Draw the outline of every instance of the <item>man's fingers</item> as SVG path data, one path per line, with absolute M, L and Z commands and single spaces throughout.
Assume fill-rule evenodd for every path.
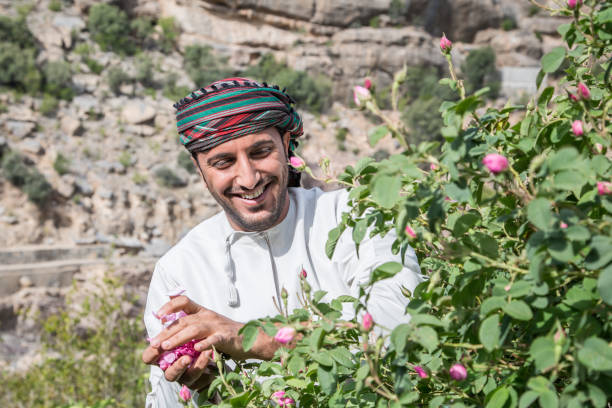
M 164 336 L 165 340 L 161 337 L 157 338 L 157 340 L 161 341 L 161 348 L 164 350 L 169 350 L 173 349 L 178 346 L 182 345 L 192 340 L 196 340 L 205 336 L 207 334 L 200 332 L 199 326 L 192 325 L 181 328 L 172 335 L 168 337 Z
M 144 351 L 142 355 L 143 362 L 146 364 L 152 364 L 156 363 L 159 357 L 163 351 L 157 348 L 156 348 L 149 346 Z
M 169 367 L 165 370 L 164 374 L 165 378 L 169 381 L 177 381 L 183 374 L 187 368 L 191 361 L 191 357 L 187 356 L 182 356 Z
M 193 314 L 204 308 L 191 300 L 186 296 L 182 295 L 171 299 L 171 300 L 162 306 L 155 314 L 160 318 L 171 313 L 175 313 L 181 311 L 181 310 L 188 314 Z
M 218 334 L 215 334 L 208 337 L 207 337 L 194 345 L 195 350 L 199 351 L 202 350 L 206 350 L 223 343 L 223 337 Z
M 180 383 L 190 386 L 195 382 L 203 375 L 207 372 L 207 367 L 210 361 L 212 350 L 208 350 L 202 353 L 201 353 L 193 364 L 185 370 L 180 379 Z
M 157 348 L 161 347 L 161 343 L 165 340 L 169 338 L 185 328 L 188 323 L 187 318 L 189 316 L 184 316 L 166 328 L 165 328 L 156 336 L 150 340 L 150 346 Z

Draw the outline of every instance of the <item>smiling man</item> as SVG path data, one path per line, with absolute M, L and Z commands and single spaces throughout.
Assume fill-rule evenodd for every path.
M 229 78 L 200 89 L 176 104 L 178 129 L 182 142 L 191 154 L 206 187 L 223 209 L 220 213 L 200 223 L 158 261 L 150 285 L 144 320 L 151 340 L 142 357 L 151 367 L 152 392 L 147 396 L 147 407 L 178 407 L 180 383 L 196 391 L 205 390 L 215 376 L 210 366 L 211 345 L 235 359 L 271 359 L 279 345 L 262 331 L 250 352 L 244 352 L 238 330 L 249 320 L 276 315 L 283 287 L 289 293 L 288 310 L 300 307 L 296 294 L 300 291 L 300 272 L 305 269 L 310 287 L 327 291 L 329 300 L 343 294 L 358 296 L 360 285 L 368 282 L 372 270 L 381 264 L 393 260 L 401 262 L 400 256 L 390 253 L 395 234 L 363 240 L 358 257 L 349 230 L 340 237 L 332 259 L 327 258 L 325 248 L 328 232 L 338 224 L 344 212 L 348 212 L 346 191 L 324 192 L 317 188 L 308 190 L 299 187 L 299 174 L 287 164 L 303 132 L 301 118 L 294 109 L 292 99 L 277 88 L 242 78 Z M 407 320 L 403 313 L 408 300 L 401 293 L 402 286 L 412 291 L 422 278 L 413 250 L 408 250 L 404 261 L 404 269 L 392 278 L 378 282 L 372 289 L 368 309 L 377 324 L 389 328 Z M 162 353 L 194 340 L 195 349 L 202 352 L 194 362 L 189 356 L 182 356 L 163 372 L 157 363 Z M 159 317 L 181 311 L 187 314 L 166 328 Z M 178 287 L 186 290 L 179 296 Z

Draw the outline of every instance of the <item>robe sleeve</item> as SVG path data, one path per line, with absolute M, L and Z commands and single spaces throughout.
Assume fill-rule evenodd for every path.
M 167 293 L 179 285 L 170 281 L 166 272 L 159 262 L 158 262 L 153 273 L 151 282 L 149 288 L 145 310 L 144 319 L 148 337 L 153 337 L 159 333 L 162 329 L 162 323 L 152 314 L 162 307 L 169 299 Z M 183 407 L 178 398 L 181 385 L 176 382 L 170 382 L 165 379 L 163 371 L 157 365 L 151 365 L 149 380 L 151 386 L 151 390 L 146 397 L 146 408 L 160 408 Z
M 403 268 L 393 277 L 376 282 L 371 289 L 370 295 L 367 305 L 367 310 L 372 316 L 376 324 L 382 327 L 384 332 L 390 331 L 398 325 L 410 321 L 410 316 L 405 313 L 406 307 L 410 300 L 402 294 L 402 286 L 412 293 L 417 285 L 423 280 L 417 258 L 412 248 L 408 248 L 403 261 L 399 253 L 395 255 L 391 252 L 391 247 L 396 238 L 395 230 L 393 229 L 383 237 L 377 236 L 369 239 L 369 230 L 359 247 L 359 252 L 356 251 L 351 230 L 346 230 L 339 239 L 333 259 L 337 262 L 346 284 L 350 286 L 351 292 L 356 295 L 359 293 L 359 287 L 368 283 L 373 270 L 387 262 L 394 261 L 402 264 Z M 340 219 L 342 212 L 348 211 L 348 207 L 339 203 L 338 208 L 338 220 Z

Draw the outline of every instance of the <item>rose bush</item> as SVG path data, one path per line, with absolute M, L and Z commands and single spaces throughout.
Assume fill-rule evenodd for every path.
M 233 371 L 223 372 L 212 384 L 207 395 L 219 394 L 225 406 L 271 406 L 279 394 L 302 407 L 384 407 L 417 406 L 558 407 L 606 406 L 612 395 L 612 199 L 610 195 L 610 116 L 611 98 L 612 5 L 604 1 L 571 2 L 551 12 L 571 18 L 558 29 L 568 47 L 558 47 L 543 56 L 537 95 L 525 106 L 508 105 L 501 109 L 483 108 L 486 88 L 468 96 L 453 67 L 447 39 L 441 47 L 448 60 L 451 78 L 441 80 L 459 93 L 459 100 L 444 102 L 440 108 L 444 121 L 442 145 L 432 141 L 412 146 L 406 136 L 408 131 L 380 110 L 365 87 L 355 88 L 355 103 L 380 118 L 382 124 L 370 131 L 371 144 L 390 133 L 406 151 L 379 162 L 367 157 L 347 169 L 336 179 L 350 189 L 351 211 L 329 235 L 326 247 L 330 256 L 340 235 L 349 229 L 357 247 L 367 234 L 386 234 L 394 228 L 398 237 L 391 249 L 403 255 L 410 244 L 415 250 L 426 278 L 409 296 L 410 323 L 398 326 L 388 335 L 377 335 L 368 319 L 340 320 L 343 303 L 351 302 L 359 316 L 368 316 L 364 306 L 370 286 L 362 287 L 359 299 L 343 296 L 328 303 L 321 301 L 326 292 L 311 293 L 306 273 L 302 278 L 301 308 L 288 315 L 251 322 L 243 328 L 245 349 L 251 347 L 260 327 L 271 336 L 291 326 L 295 331 L 295 347 L 278 349 L 275 361 L 240 365 Z M 373 271 L 370 284 L 395 274 L 401 265 L 390 262 Z M 567 69 L 556 87 L 541 87 L 546 73 L 557 72 L 563 63 Z M 399 71 L 392 87 L 392 105 L 397 107 L 397 91 L 406 75 Z

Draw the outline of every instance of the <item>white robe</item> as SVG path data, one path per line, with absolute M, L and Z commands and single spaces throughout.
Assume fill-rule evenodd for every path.
M 280 224 L 264 232 L 240 232 L 232 229 L 223 211 L 202 222 L 194 228 L 157 262 L 150 284 L 144 318 L 149 337 L 157 335 L 162 329 L 160 322 L 152 314 L 169 300 L 167 293 L 178 286 L 186 289 L 185 295 L 197 303 L 233 320 L 245 323 L 250 320 L 278 314 L 273 301 L 284 287 L 289 293 L 288 306 L 290 311 L 300 306 L 296 295 L 300 290 L 299 272 L 304 268 L 313 293 L 319 289 L 327 291 L 329 300 L 341 295 L 359 296 L 359 286 L 368 282 L 373 269 L 388 261 L 401 262 L 400 256 L 391 254 L 391 246 L 396 236 L 393 230 L 384 237 L 367 238 L 360 244 L 358 257 L 350 230 L 345 231 L 339 239 L 332 260 L 326 256 L 325 247 L 329 231 L 339 224 L 343 212 L 347 212 L 348 193 L 344 190 L 325 192 L 318 189 L 289 188 L 290 206 L 287 216 Z M 405 268 L 392 278 L 381 281 L 373 287 L 367 308 L 375 322 L 389 329 L 410 319 L 404 314 L 408 299 L 401 294 L 401 285 L 412 291 L 422 279 L 414 251 L 409 247 L 403 263 Z M 177 397 L 180 384 L 167 382 L 160 367 L 151 366 L 150 382 L 153 390 L 147 397 L 146 407 L 180 407 Z M 232 297 L 237 295 L 237 304 L 231 305 Z

